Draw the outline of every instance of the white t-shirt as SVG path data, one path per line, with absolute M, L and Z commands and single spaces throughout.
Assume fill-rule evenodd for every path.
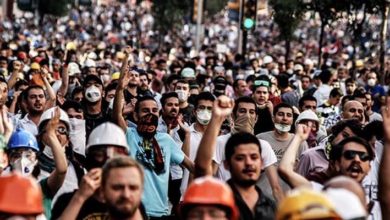
M 203 136 L 203 133 L 196 131 L 194 127 L 194 125 L 193 123 L 190 127 L 190 145 L 189 154 L 188 156 L 190 160 L 194 162 L 196 157 L 197 151 L 198 151 L 200 142 Z M 184 195 L 185 192 L 188 186 L 189 175 L 189 171 L 186 169 L 184 169 L 183 176 L 180 189 L 182 195 Z
M 218 178 L 224 181 L 227 181 L 231 176 L 229 171 L 224 168 L 223 162 L 225 159 L 225 146 L 228 140 L 231 136 L 231 133 L 228 134 L 220 136 L 217 138 L 217 142 L 216 151 L 213 158 L 213 161 L 219 165 L 219 167 L 217 171 L 217 178 Z M 261 148 L 261 155 L 263 163 L 262 165 L 262 169 L 264 169 L 271 165 L 276 163 L 277 159 L 275 154 L 271 146 L 267 141 L 259 139 Z

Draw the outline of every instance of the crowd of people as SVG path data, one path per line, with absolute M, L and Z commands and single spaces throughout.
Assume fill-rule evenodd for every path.
M 386 99 L 390 87 L 378 83 L 382 74 L 371 58 L 359 60 L 353 65 L 342 53 L 349 51 L 348 47 L 324 54 L 323 65 L 317 65 L 309 39 L 301 44 L 305 47 L 294 46 L 292 59 L 281 59 L 282 52 L 276 43 L 272 49 L 275 32 L 271 22 L 259 22 L 260 36 L 248 41 L 248 55 L 234 53 L 237 30 L 220 13 L 214 23 L 206 20 L 205 39 L 200 53 L 194 53 L 189 25 L 180 32 L 168 31 L 172 35 L 160 36 L 153 26 L 156 18 L 151 15 L 151 1 L 143 1 L 139 4 L 127 4 L 116 2 L 91 8 L 73 8 L 68 16 L 58 20 L 48 16 L 40 24 L 27 13 L 13 21 L 3 21 L 0 31 L 0 219 L 123 219 L 246 219 L 367 219 L 378 220 L 390 218 L 390 149 L 390 99 Z

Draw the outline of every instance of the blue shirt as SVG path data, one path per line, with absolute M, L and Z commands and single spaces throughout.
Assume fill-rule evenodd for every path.
M 169 215 L 168 192 L 168 186 L 170 166 L 172 164 L 181 164 L 184 159 L 184 154 L 176 144 L 174 140 L 167 134 L 158 132 L 154 136 L 161 149 L 164 161 L 164 171 L 160 173 L 157 173 L 146 163 L 144 150 L 142 146 L 143 138 L 139 136 L 136 128 L 128 128 L 126 134 L 127 142 L 130 148 L 130 155 L 144 166 L 144 191 L 142 201 L 146 209 L 147 215 L 151 217 L 160 217 L 165 215 Z

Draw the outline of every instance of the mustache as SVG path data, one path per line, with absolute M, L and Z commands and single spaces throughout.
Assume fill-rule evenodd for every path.
M 256 172 L 256 169 L 254 168 L 245 168 L 243 171 L 243 173 L 254 172 Z
M 169 112 L 171 113 L 177 113 L 179 112 L 175 109 L 174 109 Z
M 363 170 L 361 166 L 357 163 L 352 163 L 347 169 L 347 171 L 354 171 L 363 172 Z

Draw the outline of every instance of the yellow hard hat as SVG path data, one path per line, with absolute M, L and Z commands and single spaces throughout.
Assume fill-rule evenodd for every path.
M 335 208 L 331 201 L 327 198 L 325 194 L 306 188 L 294 190 L 283 200 L 282 200 L 277 211 L 276 220 L 294 220 L 321 219 L 325 218 L 335 220 L 341 220 L 341 217 L 336 213 Z
M 40 69 L 40 65 L 38 63 L 34 62 L 33 62 L 30 67 L 32 70 L 39 70 Z
M 112 80 L 116 80 L 120 78 L 120 72 L 116 72 L 112 74 L 111 78 Z
M 364 64 L 363 60 L 356 60 L 355 65 L 357 68 L 360 68 L 364 66 Z

